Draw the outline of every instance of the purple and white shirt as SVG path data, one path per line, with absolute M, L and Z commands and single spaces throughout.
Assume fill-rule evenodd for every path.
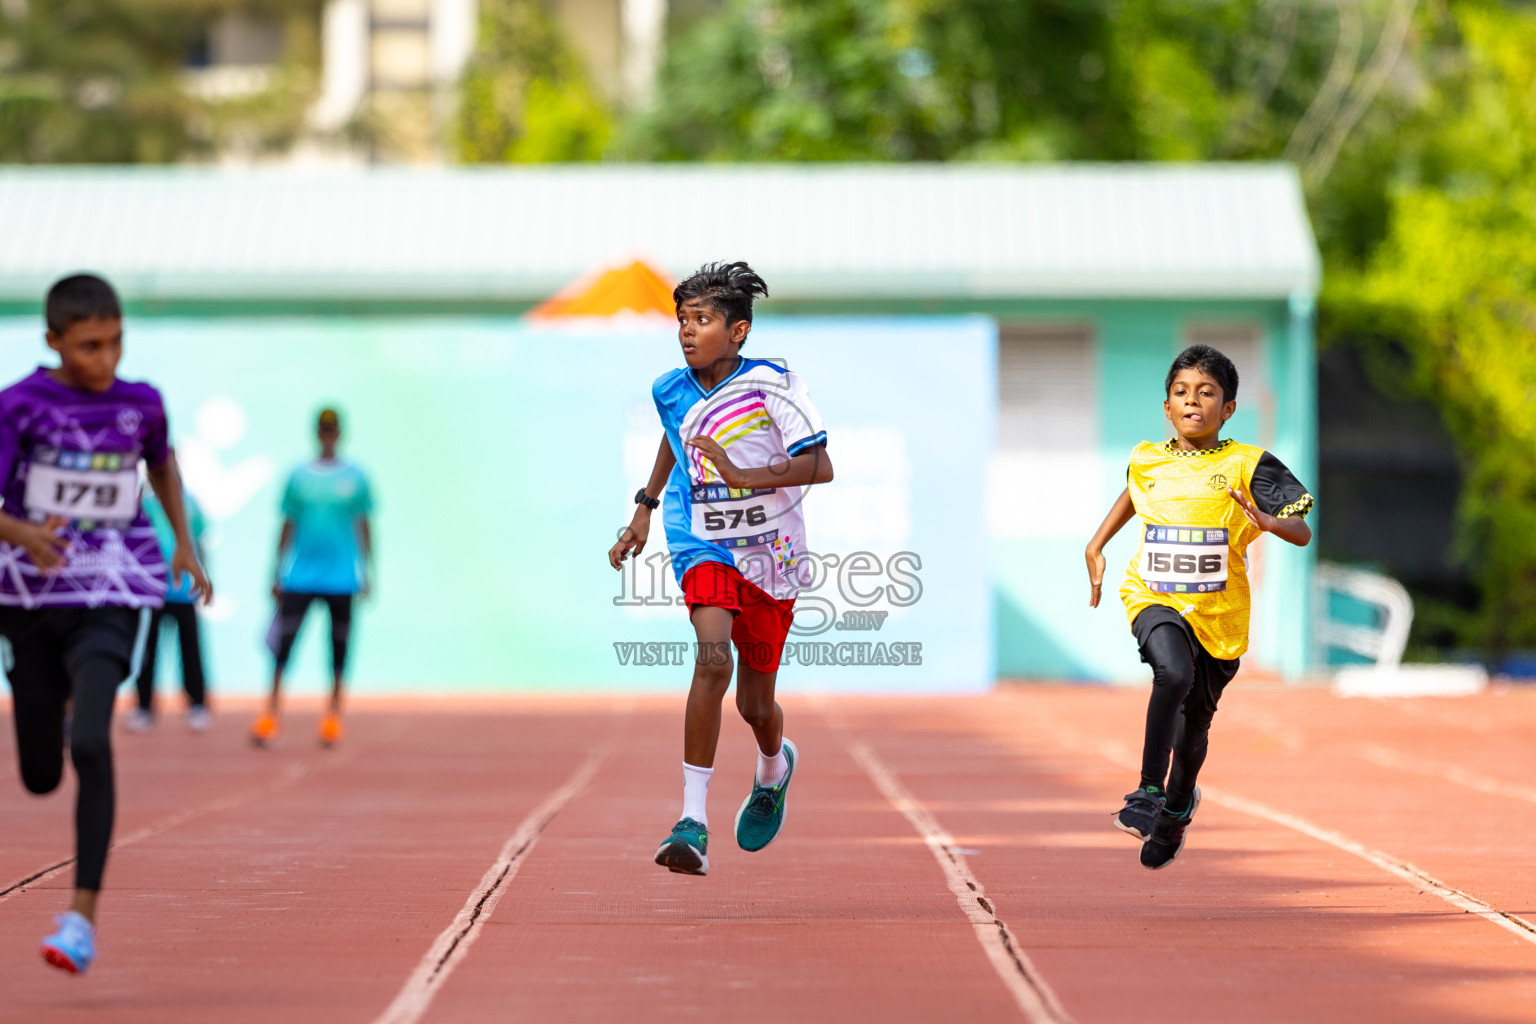
M 117 380 L 101 394 L 73 388 L 55 380 L 43 367 L 0 393 L 0 494 L 6 514 L 40 523 L 53 514 L 70 520 L 60 534 L 68 543 L 65 567 L 46 574 L 37 569 L 23 548 L 0 541 L 0 605 L 25 607 L 160 607 L 166 587 L 166 563 L 153 529 L 139 503 L 140 463 L 156 469 L 170 458 L 167 417 L 160 393 L 149 384 Z

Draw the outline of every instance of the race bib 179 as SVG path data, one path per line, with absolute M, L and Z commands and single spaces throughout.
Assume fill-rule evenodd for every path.
M 1225 590 L 1228 577 L 1229 531 L 1224 528 L 1206 528 L 1149 525 L 1145 527 L 1138 565 L 1139 576 L 1154 592 L 1205 593 Z
M 691 490 L 692 508 L 692 531 L 695 536 L 731 548 L 771 544 L 777 537 L 777 493 L 775 489 L 738 489 L 716 484 L 696 485 Z
M 108 522 L 133 520 L 139 511 L 137 460 L 136 455 L 63 451 L 45 447 L 34 451 L 28 469 L 23 502 L 30 517 L 60 516 L 76 521 Z

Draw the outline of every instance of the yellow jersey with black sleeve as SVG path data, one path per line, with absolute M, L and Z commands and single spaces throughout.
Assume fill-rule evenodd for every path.
M 1250 597 L 1245 549 L 1262 534 L 1227 492 L 1229 486 L 1250 496 L 1259 510 L 1278 518 L 1307 515 L 1315 500 L 1280 461 L 1265 450 L 1229 439 L 1208 450 L 1183 450 L 1174 441 L 1141 443 L 1133 450 L 1127 473 L 1127 489 L 1141 524 L 1141 545 L 1129 566 L 1120 594 L 1130 621 L 1151 605 L 1164 605 L 1180 613 L 1210 655 L 1223 661 L 1238 658 L 1248 647 Z

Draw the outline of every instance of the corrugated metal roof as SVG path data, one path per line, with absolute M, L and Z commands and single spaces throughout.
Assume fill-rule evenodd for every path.
M 668 165 L 336 170 L 180 168 L 0 169 L 0 300 L 34 299 L 60 273 L 85 267 L 108 274 L 128 297 L 144 299 L 268 299 L 349 298 L 539 300 L 593 267 L 642 257 L 680 276 L 708 259 L 747 259 L 770 281 L 775 298 L 886 298 L 989 299 L 1089 296 L 1281 297 L 1317 290 L 1320 266 L 1297 177 L 1287 165 L 838 165 Z

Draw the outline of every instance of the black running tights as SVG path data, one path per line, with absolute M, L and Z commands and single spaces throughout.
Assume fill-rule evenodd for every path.
M 1198 774 L 1206 758 L 1211 714 L 1204 709 L 1204 702 L 1188 700 L 1195 682 L 1195 660 L 1186 635 L 1177 625 L 1167 623 L 1154 627 L 1142 649 L 1143 656 L 1153 667 L 1153 688 L 1147 712 L 1141 772 L 1141 786 L 1166 787 L 1168 808 L 1180 811 L 1188 806 Z
M 155 610 L 152 615 L 137 682 L 138 708 L 149 713 L 153 710 L 155 682 L 160 635 L 167 620 L 176 626 L 180 650 L 182 683 L 190 706 L 206 705 L 206 687 L 197 610 L 193 604 L 167 602 L 162 609 Z
M 31 793 L 46 794 L 57 788 L 62 780 L 66 700 L 73 695 L 70 734 L 67 738 L 79 785 L 76 808 L 76 888 L 100 890 L 115 813 L 115 788 L 110 737 L 110 725 L 116 691 L 127 674 L 127 667 L 119 658 L 102 653 L 78 659 L 66 673 L 62 665 L 22 665 L 30 650 L 22 646 L 14 653 L 18 663 L 10 674 L 19 763 L 23 784 Z

